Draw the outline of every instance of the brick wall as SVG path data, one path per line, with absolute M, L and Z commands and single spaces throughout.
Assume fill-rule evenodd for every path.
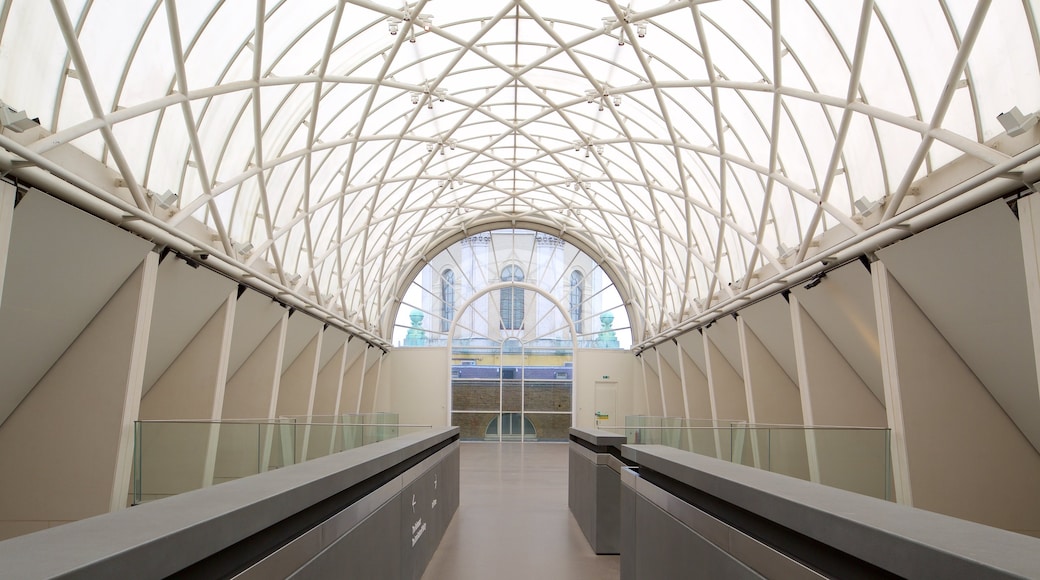
M 572 400 L 572 386 L 570 382 L 545 381 L 537 382 L 528 381 L 525 390 L 522 394 L 520 380 L 502 380 L 501 390 L 498 379 L 489 381 L 456 379 L 452 381 L 452 408 L 456 411 L 485 411 L 480 413 L 453 413 L 452 424 L 460 427 L 461 438 L 471 440 L 484 440 L 489 423 L 498 416 L 500 392 L 503 412 L 520 412 L 524 407 L 528 412 L 525 417 L 534 425 L 537 440 L 566 440 L 571 422 Z M 533 411 L 546 412 L 551 414 L 530 413 Z

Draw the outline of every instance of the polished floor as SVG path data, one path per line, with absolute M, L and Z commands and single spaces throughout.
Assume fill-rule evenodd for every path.
M 567 499 L 568 467 L 568 445 L 564 443 L 492 443 L 474 442 L 461 444 L 461 473 L 460 506 L 424 575 L 423 580 L 460 580 L 493 578 L 497 580 L 530 579 L 606 580 L 619 578 L 619 557 L 595 555 L 569 511 Z

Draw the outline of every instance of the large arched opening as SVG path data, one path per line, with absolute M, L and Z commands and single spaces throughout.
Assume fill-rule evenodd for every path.
M 626 349 L 632 343 L 626 302 L 598 261 L 574 245 L 542 232 L 513 229 L 479 233 L 455 242 L 427 261 L 405 294 L 395 320 L 394 346 L 443 348 L 451 374 L 447 381 L 430 381 L 444 388 L 444 416 L 448 423 L 460 426 L 465 439 L 484 440 L 493 432 L 504 438 L 550 440 L 567 438 L 567 430 L 574 422 L 579 351 L 586 349 Z M 517 412 L 519 433 L 506 432 L 503 416 Z

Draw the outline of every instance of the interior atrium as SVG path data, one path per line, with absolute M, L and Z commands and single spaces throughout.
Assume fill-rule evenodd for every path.
M 726 430 L 735 424 L 878 429 L 881 455 L 865 460 L 803 435 L 789 474 L 1016 532 L 1040 536 L 1040 202 L 1040 7 L 1035 0 L 630 0 L 381 1 L 377 0 L 0 0 L 0 467 L 0 540 L 125 507 L 132 502 L 136 422 L 273 420 L 393 412 L 401 425 L 459 426 L 464 440 L 566 440 L 569 427 L 624 427 L 626 417 L 664 417 Z M 222 477 L 215 446 L 205 468 L 174 470 L 211 484 Z M 706 454 L 733 453 L 717 432 Z M 882 479 L 858 482 L 866 470 Z

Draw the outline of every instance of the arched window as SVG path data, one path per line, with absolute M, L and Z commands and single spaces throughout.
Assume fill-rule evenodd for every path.
M 521 439 L 529 441 L 536 440 L 537 436 L 535 428 L 532 422 L 525 416 L 523 416 L 519 413 L 502 413 L 500 422 L 498 415 L 492 418 L 485 432 L 485 439 L 495 441 L 500 439 L 505 440 L 519 440 Z
M 514 286 L 501 289 L 500 298 L 500 312 L 502 320 L 502 328 L 508 330 L 522 329 L 524 317 L 524 289 Z M 501 281 L 506 282 L 521 282 L 524 278 L 523 272 L 517 265 L 508 265 L 502 270 Z
M 441 299 L 442 305 L 441 328 L 443 332 L 448 332 L 452 321 L 454 317 L 455 305 L 455 278 L 453 270 L 447 269 L 442 273 L 441 280 Z
M 580 271 L 574 270 L 570 276 L 570 314 L 575 326 L 576 332 L 580 334 L 582 331 L 582 313 L 584 277 Z

